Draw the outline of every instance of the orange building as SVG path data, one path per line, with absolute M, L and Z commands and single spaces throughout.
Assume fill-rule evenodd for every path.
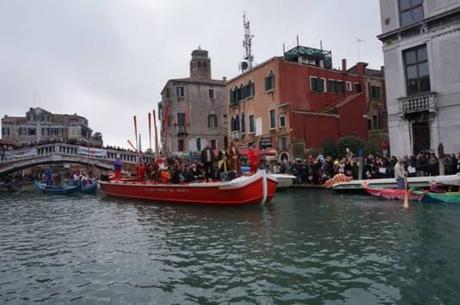
M 229 103 L 229 135 L 241 148 L 255 142 L 259 148 L 271 148 L 282 154 L 292 157 L 303 157 L 307 149 L 320 148 L 324 143 L 334 141 L 343 136 L 355 135 L 367 141 L 368 133 L 367 104 L 364 89 L 363 74 L 365 70 L 365 63 L 358 63 L 352 72 L 347 71 L 345 63 L 341 70 L 332 69 L 332 60 L 330 51 L 309 48 L 298 46 L 286 52 L 283 57 L 274 57 L 226 82 L 225 90 Z

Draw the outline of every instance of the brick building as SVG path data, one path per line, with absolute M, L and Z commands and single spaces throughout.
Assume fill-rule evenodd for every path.
M 227 108 L 224 97 L 224 86 L 225 80 L 216 80 L 211 78 L 211 61 L 206 50 L 198 49 L 193 51 L 190 63 L 190 78 L 169 79 L 161 92 L 162 99 L 159 105 L 159 117 L 161 124 L 161 138 L 163 151 L 167 154 L 180 154 L 199 152 L 208 144 L 214 149 L 227 146 Z
M 229 134 L 242 148 L 250 143 L 257 143 L 260 148 L 274 148 L 280 153 L 287 153 L 291 157 L 302 157 L 307 149 L 319 148 L 326 142 L 333 142 L 342 136 L 355 135 L 367 141 L 368 137 L 368 104 L 366 96 L 364 75 L 366 71 L 366 64 L 360 63 L 348 71 L 345 64 L 341 70 L 332 69 L 331 51 L 322 50 L 298 46 L 286 52 L 283 57 L 273 57 L 250 70 L 228 81 L 225 88 L 229 103 Z
M 89 143 L 98 146 L 103 146 L 102 135 L 98 133 L 93 134 L 92 130 L 88 125 L 88 120 L 85 118 L 76 114 L 54 114 L 41 108 L 37 107 L 35 108 L 30 108 L 24 117 L 15 116 L 15 117 L 6 115 L 1 119 L 2 129 L 2 140 L 9 143 L 18 145 L 50 140 L 68 140 L 72 139 Z

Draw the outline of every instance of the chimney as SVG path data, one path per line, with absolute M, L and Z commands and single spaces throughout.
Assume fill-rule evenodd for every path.
M 228 79 L 224 76 L 223 75 L 222 79 L 225 83 L 227 80 Z
M 347 71 L 347 63 L 346 59 L 342 59 L 342 71 L 345 72 Z

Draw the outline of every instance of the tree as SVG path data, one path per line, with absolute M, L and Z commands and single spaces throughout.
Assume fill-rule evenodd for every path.
M 356 136 L 347 136 L 340 138 L 337 143 L 337 152 L 340 157 L 345 156 L 346 154 L 346 148 L 347 148 L 356 156 L 358 155 L 358 151 L 361 150 L 364 152 L 365 146 L 365 142 L 360 138 Z

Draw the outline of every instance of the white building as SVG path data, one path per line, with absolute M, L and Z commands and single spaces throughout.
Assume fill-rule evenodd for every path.
M 460 149 L 460 0 L 380 0 L 382 32 L 378 37 L 383 43 L 388 115 L 388 123 L 391 154 L 400 156 L 412 154 L 421 151 L 429 150 L 436 152 L 441 142 L 446 153 L 458 153 Z
M 76 114 L 54 114 L 41 108 L 37 107 L 35 108 L 30 108 L 24 117 L 10 116 L 5 115 L 1 120 L 2 130 L 2 140 L 8 143 L 17 144 L 37 143 L 41 141 L 57 140 L 62 141 L 74 140 L 87 142 L 97 146 L 102 146 L 102 135 L 98 133 L 93 134 L 93 130 L 89 128 L 87 119 Z

